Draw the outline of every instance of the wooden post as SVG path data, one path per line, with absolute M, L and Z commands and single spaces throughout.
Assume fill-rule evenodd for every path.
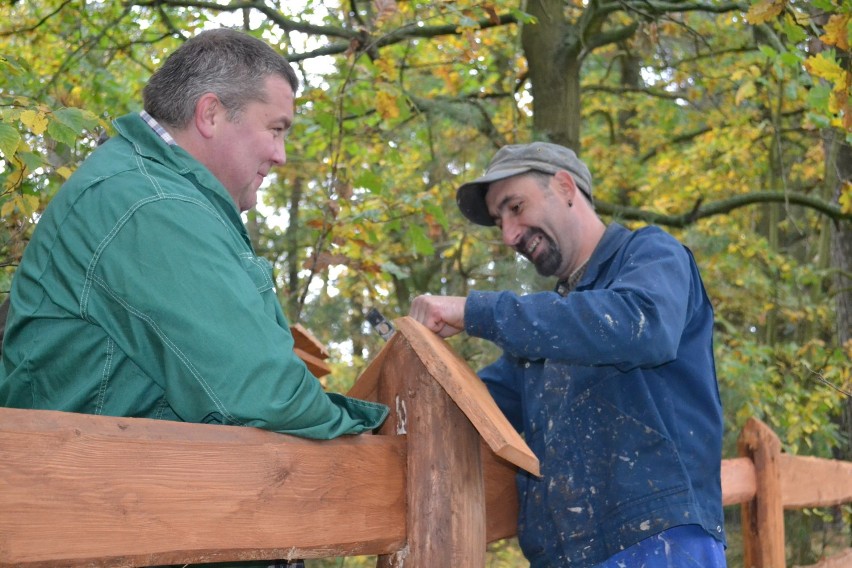
M 741 456 L 748 457 L 753 461 L 755 470 L 756 492 L 754 499 L 742 504 L 742 519 L 744 543 L 744 560 L 745 568 L 785 568 L 785 550 L 783 506 L 779 462 L 781 451 L 780 441 L 773 431 L 758 419 L 750 418 L 745 425 L 738 441 L 738 450 Z
M 485 566 L 485 543 L 516 534 L 518 508 L 514 477 L 518 467 L 539 476 L 540 466 L 537 458 L 501 413 L 482 382 L 460 357 L 433 333 L 410 317 L 395 319 L 397 331 L 349 392 L 349 396 L 382 402 L 390 407 L 391 413 L 379 433 L 386 435 L 406 435 L 408 448 L 407 475 L 407 545 L 395 553 L 380 557 L 378 566 L 386 568 L 408 566 Z
M 406 435 L 408 443 L 406 532 L 409 538 L 406 546 L 396 553 L 380 557 L 376 566 L 387 568 L 430 566 L 476 567 L 485 565 L 486 534 L 485 529 L 485 495 L 480 452 L 480 438 L 475 428 L 438 382 L 428 373 L 403 337 L 397 333 L 389 345 L 378 386 L 378 399 L 391 407 L 391 414 L 379 434 Z

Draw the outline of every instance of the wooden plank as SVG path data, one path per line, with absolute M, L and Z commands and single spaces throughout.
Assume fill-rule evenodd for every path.
M 294 347 L 299 349 L 311 355 L 320 359 L 329 359 L 329 353 L 325 346 L 320 342 L 306 329 L 302 325 L 297 323 L 290 326 L 291 333 L 294 340 Z
M 515 478 L 518 470 L 516 466 L 496 455 L 485 443 L 481 442 L 481 450 L 486 499 L 486 542 L 490 543 L 505 538 L 509 538 L 517 535 L 519 505 Z
M 825 559 L 814 565 L 810 565 L 802 568 L 849 568 L 852 564 L 852 547 L 842 552 Z
M 722 494 L 723 506 L 745 503 L 752 500 L 756 494 L 756 481 L 754 463 L 748 458 L 743 457 L 722 460 L 721 474 Z
M 313 355 L 308 353 L 297 347 L 294 347 L 294 353 L 300 358 L 301 358 L 313 375 L 318 378 L 327 375 L 331 373 L 331 368 L 321 359 Z
M 364 435 L 319 442 L 248 428 L 1 408 L 0 413 L 0 566 L 131 566 L 283 558 L 309 558 L 388 553 L 399 549 L 405 543 L 405 446 L 402 438 Z
M 496 455 L 484 442 L 480 439 L 481 455 L 486 496 L 486 542 L 491 542 L 516 535 L 519 508 L 515 480 L 517 466 Z M 372 361 L 360 376 L 353 387 L 347 394 L 354 397 L 369 400 L 378 401 L 378 385 L 385 357 L 394 348 L 386 345 Z M 396 409 L 393 407 L 394 412 L 385 424 L 392 425 L 395 433 L 397 416 Z M 404 425 L 399 426 L 404 431 Z
M 499 456 L 523 469 L 540 476 L 540 467 L 538 459 L 511 425 L 499 409 L 484 384 L 470 368 L 443 340 L 410 317 L 397 318 L 394 323 L 397 328 L 397 335 L 403 334 L 431 376 L 440 384 L 473 424 L 485 442 Z
M 378 386 L 382 368 L 384 364 L 384 359 L 389 350 L 389 345 L 386 343 L 376 356 L 372 360 L 365 370 L 359 375 L 354 384 L 347 394 L 348 396 L 369 401 L 378 401 Z
M 746 423 L 738 441 L 739 454 L 752 460 L 755 470 L 756 494 L 754 499 L 742 505 L 742 521 L 744 541 L 744 560 L 746 568 L 786 568 L 784 522 L 779 465 L 781 450 L 780 440 L 768 426 L 754 418 L 750 418 Z
M 485 567 L 486 532 L 485 525 L 485 498 L 480 449 L 480 438 L 474 426 L 425 367 L 402 334 L 396 333 L 389 342 L 379 383 L 379 400 L 390 406 L 391 414 L 380 430 L 380 434 L 395 436 L 404 434 L 408 441 L 407 542 L 403 550 L 395 554 L 380 557 L 377 566 L 389 568 L 437 566 L 458 567 Z
M 782 454 L 779 458 L 781 476 L 781 488 L 784 508 L 793 509 L 821 506 L 830 506 L 852 501 L 852 462 Z

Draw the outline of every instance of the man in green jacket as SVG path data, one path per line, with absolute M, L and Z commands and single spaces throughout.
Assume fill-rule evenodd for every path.
M 255 255 L 239 212 L 255 206 L 258 187 L 273 168 L 286 163 L 284 140 L 292 124 L 298 79 L 286 59 L 262 41 L 233 30 L 204 31 L 175 51 L 144 88 L 144 110 L 115 120 L 116 135 L 99 147 L 57 193 L 39 222 L 14 279 L 0 369 L 0 406 L 249 426 L 316 439 L 361 433 L 378 427 L 388 414 L 386 406 L 324 392 L 319 382 L 293 352 L 293 338 L 276 296 L 270 262 Z

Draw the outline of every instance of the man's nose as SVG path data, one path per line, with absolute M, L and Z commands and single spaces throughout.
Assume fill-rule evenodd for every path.
M 284 165 L 286 162 L 286 151 L 284 143 L 282 143 L 276 147 L 276 151 L 272 158 L 273 162 L 277 165 Z
M 505 244 L 511 247 L 516 247 L 520 240 L 522 233 L 520 229 L 519 224 L 508 219 L 503 219 L 501 225 L 502 236 Z

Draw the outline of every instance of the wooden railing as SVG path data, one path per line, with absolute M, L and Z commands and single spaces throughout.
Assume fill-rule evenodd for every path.
M 264 559 L 282 559 L 377 555 L 379 567 L 484 566 L 486 543 L 516 534 L 518 509 L 513 476 L 519 466 L 537 475 L 539 462 L 504 418 L 475 374 L 444 342 L 408 317 L 395 321 L 398 330 L 349 392 L 354 396 L 386 403 L 392 414 L 377 434 L 317 442 L 250 428 L 193 424 L 29 410 L 0 409 L 0 566 L 138 566 Z M 829 505 L 852 500 L 852 464 L 783 455 L 775 435 L 758 421 L 750 421 L 742 432 L 740 458 L 723 462 L 723 489 L 725 504 L 743 503 L 747 568 L 784 568 L 782 508 Z
M 738 441 L 739 458 L 723 460 L 722 471 L 723 505 L 742 504 L 742 524 L 745 568 L 785 568 L 785 548 L 784 509 L 832 506 L 852 501 L 852 462 L 798 456 L 782 453 L 780 440 L 768 426 L 753 417 L 746 422 Z M 832 558 L 827 559 L 817 565 L 821 568 L 849 568 L 852 564 L 852 548 Z

